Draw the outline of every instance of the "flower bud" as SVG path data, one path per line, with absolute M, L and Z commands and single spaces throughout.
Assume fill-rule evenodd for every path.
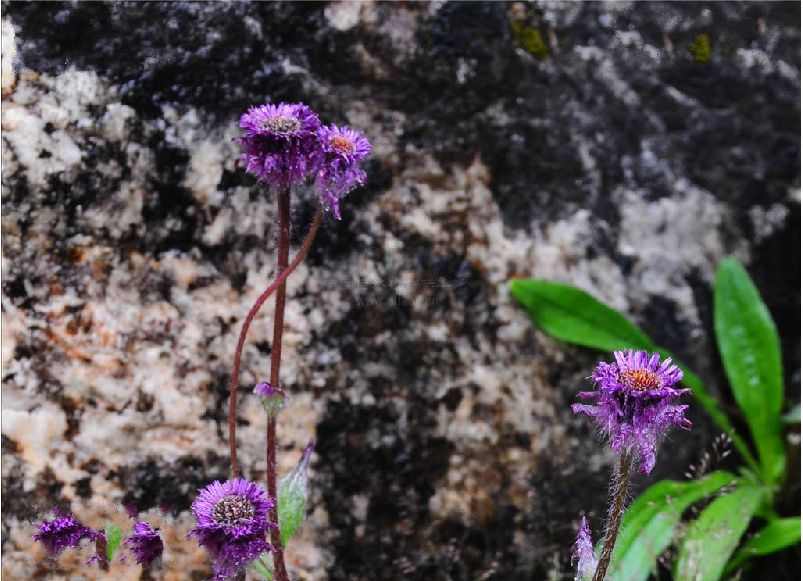
M 577 537 L 573 547 L 572 562 L 576 564 L 576 572 L 575 581 L 590 581 L 597 567 L 597 560 L 594 554 L 590 528 L 584 516 L 581 521 Z
M 286 397 L 284 392 L 281 388 L 272 386 L 271 384 L 264 382 L 255 385 L 254 392 L 260 399 L 263 406 L 271 417 L 276 417 L 281 410 L 285 407 L 286 401 Z

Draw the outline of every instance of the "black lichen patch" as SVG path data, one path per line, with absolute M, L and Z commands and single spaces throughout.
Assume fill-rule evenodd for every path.
M 126 491 L 122 501 L 122 505 L 135 504 L 141 512 L 157 506 L 165 507 L 174 514 L 188 510 L 197 494 L 197 490 L 216 480 L 225 480 L 228 476 L 229 467 L 227 458 L 219 457 L 210 453 L 204 458 L 193 456 L 184 456 L 174 462 L 166 463 L 155 458 L 149 458 L 135 465 L 117 470 L 109 474 L 109 479 L 118 482 L 121 488 Z
M 233 116 L 270 94 L 276 100 L 298 100 L 302 95 L 301 79 L 286 76 L 284 62 L 300 60 L 302 66 L 307 58 L 296 46 L 302 32 L 307 49 L 315 46 L 322 27 L 322 5 L 285 3 L 241 3 L 228 6 L 188 2 L 153 2 L 149 3 L 87 4 L 50 3 L 36 7 L 8 3 L 7 10 L 12 20 L 22 31 L 19 49 L 22 63 L 33 71 L 58 73 L 69 67 L 94 70 L 120 87 L 123 103 L 134 107 L 140 115 L 151 118 L 160 116 L 164 104 L 191 105 L 221 119 Z
M 4 464 L 4 471 L 2 481 L 2 493 L 4 500 L 3 510 L 4 514 L 3 525 L 5 533 L 8 525 L 7 515 L 12 515 L 22 521 L 32 521 L 42 517 L 47 511 L 57 507 L 62 508 L 69 508 L 69 503 L 61 495 L 64 484 L 56 478 L 52 470 L 48 467 L 35 477 L 35 486 L 33 490 L 26 490 L 24 483 L 25 477 L 19 464 L 15 464 L 8 469 Z M 7 438 L 3 436 L 3 451 L 4 455 L 8 453 Z M 4 533 L 4 542 L 9 536 Z
M 91 477 L 85 477 L 76 481 L 73 485 L 76 494 L 80 497 L 85 499 L 90 498 L 92 494 Z
M 644 322 L 643 328 L 646 333 L 656 344 L 666 348 L 680 355 L 686 355 L 685 351 L 690 333 L 689 323 L 681 319 L 675 302 L 659 295 L 651 295 L 639 317 Z
M 426 572 L 426 557 L 421 553 L 427 542 L 421 530 L 428 522 L 428 501 L 435 491 L 435 487 L 448 468 L 448 460 L 453 445 L 446 440 L 433 435 L 434 414 L 425 401 L 412 396 L 407 403 L 410 428 L 400 432 L 400 414 L 391 402 L 384 402 L 372 407 L 333 401 L 329 403 L 325 418 L 318 426 L 316 441 L 320 464 L 327 467 L 324 474 L 328 484 L 320 489 L 336 535 L 333 543 L 336 559 L 329 571 L 330 578 L 342 579 L 377 578 L 395 579 L 404 577 L 402 569 L 408 569 L 407 576 L 416 577 Z M 364 523 L 354 513 L 354 508 L 345 504 L 354 496 L 364 496 L 368 505 Z M 424 570 L 420 569 L 419 557 L 425 561 Z M 364 530 L 357 536 L 358 526 Z
M 786 222 L 758 245 L 755 256 L 749 267 L 749 272 L 756 282 L 762 297 L 769 309 L 780 335 L 786 392 L 790 409 L 800 395 L 800 343 L 801 331 L 800 322 L 801 248 L 799 243 L 801 234 L 801 219 L 799 205 L 790 205 Z

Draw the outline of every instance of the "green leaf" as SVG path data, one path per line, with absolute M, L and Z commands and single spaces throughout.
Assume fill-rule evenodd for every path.
M 800 517 L 775 519 L 746 542 L 742 546 L 728 565 L 725 572 L 729 573 L 735 570 L 745 561 L 754 556 L 767 555 L 799 543 L 801 536 L 801 522 Z
M 726 564 L 748 526 L 765 493 L 763 489 L 751 486 L 740 486 L 728 494 L 716 499 L 702 511 L 698 519 L 691 524 L 680 545 L 675 571 L 675 581 L 718 581 L 721 577 Z
M 672 542 L 676 527 L 684 511 L 692 504 L 715 493 L 735 480 L 735 476 L 728 472 L 721 471 L 711 473 L 698 480 L 683 482 L 664 480 L 653 485 L 638 497 L 626 512 L 615 548 L 609 572 L 610 581 L 644 581 L 654 568 L 656 560 Z
M 647 335 L 630 322 L 624 315 L 600 302 L 585 292 L 572 286 L 531 279 L 516 279 L 509 282 L 510 292 L 526 309 L 535 323 L 550 336 L 569 343 L 594 348 L 608 352 L 627 348 L 659 351 L 664 356 L 672 356 L 667 351 L 657 348 Z M 748 446 L 736 432 L 728 417 L 719 407 L 715 399 L 709 395 L 700 379 L 679 361 L 674 361 L 684 372 L 683 384 L 687 386 L 700 404 L 711 416 L 720 428 L 732 439 L 734 446 L 754 471 L 758 467 Z
M 509 282 L 510 292 L 526 309 L 535 323 L 548 334 L 563 341 L 606 351 L 611 351 L 629 348 L 636 349 L 652 349 L 653 345 L 649 338 L 619 312 L 606 306 L 585 292 L 572 286 L 531 279 L 517 279 Z
M 262 578 L 268 581 L 272 581 L 273 577 L 272 566 L 269 553 L 264 553 L 253 562 L 252 567 Z
M 280 526 L 282 546 L 286 546 L 288 541 L 296 532 L 304 520 L 306 509 L 306 500 L 297 495 L 292 494 L 286 487 L 280 487 L 279 494 L 278 510 Z
M 726 259 L 721 262 L 717 274 L 714 302 L 714 318 L 717 340 L 724 365 L 735 399 L 743 411 L 754 440 L 762 468 L 761 473 L 767 483 L 777 483 L 782 479 L 785 469 L 785 452 L 781 430 L 781 411 L 783 403 L 783 385 L 780 349 L 778 335 L 770 314 L 744 268 L 734 259 Z
M 122 532 L 119 527 L 112 523 L 107 523 L 105 527 L 105 536 L 107 544 L 106 547 L 106 556 L 109 562 L 111 562 L 122 540 Z
M 312 441 L 310 441 L 298 462 L 291 472 L 283 478 L 278 487 L 278 512 L 281 540 L 282 546 L 286 546 L 288 541 L 299 528 L 306 515 L 308 491 L 308 480 L 307 471 L 312 451 Z

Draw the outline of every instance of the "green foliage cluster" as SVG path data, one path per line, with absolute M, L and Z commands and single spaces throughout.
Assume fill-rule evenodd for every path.
M 528 25 L 526 22 L 518 20 L 511 20 L 511 30 L 517 42 L 521 48 L 540 60 L 546 60 L 550 55 L 547 45 L 539 29 L 536 27 Z
M 705 33 L 699 33 L 696 37 L 693 43 L 689 47 L 689 52 L 691 53 L 693 61 L 702 64 L 710 63 L 711 58 L 711 49 L 709 36 Z
M 753 448 L 735 431 L 732 421 L 697 376 L 675 358 L 684 373 L 684 383 L 716 423 L 730 438 L 746 464 L 737 474 L 720 470 L 686 482 L 664 480 L 655 484 L 636 499 L 625 515 L 608 576 L 611 581 L 644 581 L 655 570 L 657 559 L 674 542 L 678 548 L 674 571 L 675 581 L 715 581 L 749 565 L 751 557 L 775 552 L 800 543 L 800 517 L 782 518 L 774 511 L 775 498 L 786 477 L 783 423 L 799 422 L 799 408 L 782 416 L 784 392 L 779 338 L 771 316 L 745 269 L 734 259 L 725 259 L 718 267 L 714 295 L 714 327 L 719 350 L 735 401 L 740 407 L 751 436 Z M 509 282 L 511 294 L 526 308 L 535 323 L 548 334 L 563 341 L 609 352 L 628 348 L 656 351 L 666 357 L 672 354 L 654 344 L 651 339 L 616 310 L 610 308 L 578 288 L 545 281 L 521 279 Z M 692 522 L 681 522 L 687 508 L 710 500 Z M 742 543 L 742 537 L 755 518 L 764 522 L 757 533 Z

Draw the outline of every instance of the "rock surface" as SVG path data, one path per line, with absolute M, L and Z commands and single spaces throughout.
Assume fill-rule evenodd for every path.
M 307 101 L 326 121 L 346 122 L 367 133 L 375 148 L 367 186 L 348 197 L 341 223 L 328 217 L 305 265 L 290 280 L 282 378 L 293 399 L 280 424 L 282 471 L 290 469 L 310 436 L 315 439 L 311 517 L 288 555 L 296 579 L 557 579 L 570 577 L 569 549 L 581 513 L 600 530 L 612 457 L 599 447 L 588 420 L 571 417 L 569 406 L 598 355 L 555 342 L 536 331 L 505 289 L 511 276 L 531 276 L 575 284 L 625 312 L 654 338 L 686 360 L 723 399 L 728 397 L 711 332 L 711 285 L 717 261 L 730 254 L 747 264 L 780 327 L 788 395 L 797 402 L 800 364 L 800 5 L 796 3 L 298 3 L 11 3 L 3 4 L 2 343 L 3 383 L 3 574 L 9 579 L 106 578 L 82 564 L 87 555 L 73 552 L 51 561 L 31 541 L 31 520 L 53 505 L 68 506 L 89 524 L 126 520 L 121 506 L 132 503 L 169 534 L 160 579 L 204 579 L 209 570 L 205 554 L 186 538 L 195 488 L 228 474 L 226 381 L 241 320 L 275 271 L 274 202 L 235 166 L 237 119 L 249 105 L 267 100 Z M 267 373 L 272 318 L 267 308 L 253 326 L 244 356 L 239 425 L 242 463 L 247 476 L 264 479 L 264 416 L 249 389 Z M 694 432 L 677 434 L 665 445 L 657 470 L 637 486 L 681 475 L 718 433 L 708 418 L 693 409 Z M 315 206 L 311 193 L 299 192 L 293 205 L 294 240 L 303 237 Z M 778 579 L 798 579 L 799 563 L 774 559 L 764 565 Z M 115 564 L 114 579 L 140 579 L 138 567 Z M 710 56 L 687 50 L 702 33 L 710 42 Z

